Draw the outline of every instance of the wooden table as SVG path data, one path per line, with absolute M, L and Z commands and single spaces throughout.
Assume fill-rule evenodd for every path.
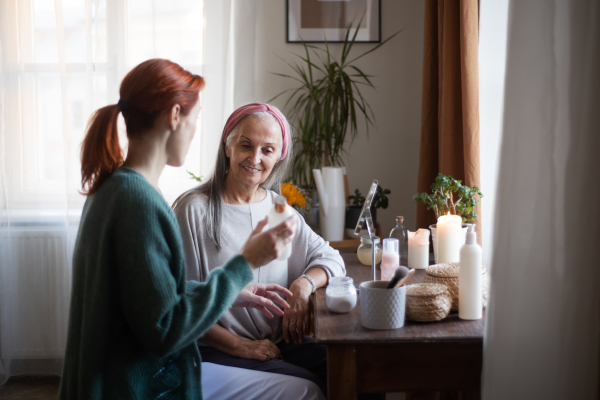
M 459 320 L 457 312 L 451 313 L 444 321 L 425 323 L 406 321 L 404 327 L 392 330 L 372 330 L 363 327 L 360 322 L 360 303 L 348 314 L 334 314 L 327 309 L 325 299 L 325 288 L 316 291 L 314 300 L 315 334 L 316 342 L 327 346 L 328 368 L 328 400 L 355 399 L 359 393 L 409 392 L 428 391 L 465 391 L 464 397 L 478 399 L 481 383 L 484 319 L 474 321 Z M 370 280 L 371 267 L 360 264 L 355 253 L 341 254 L 346 264 L 347 274 L 357 282 Z M 425 277 L 425 270 L 415 271 L 411 283 L 418 283 Z

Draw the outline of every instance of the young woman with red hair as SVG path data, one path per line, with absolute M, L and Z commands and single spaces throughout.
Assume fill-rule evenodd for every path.
M 92 116 L 82 148 L 82 186 L 87 198 L 83 211 L 73 257 L 73 277 L 68 337 L 59 399 L 201 399 L 200 356 L 196 342 L 230 306 L 252 307 L 284 314 L 277 306 L 290 307 L 275 292 L 291 295 L 287 290 L 276 285 L 246 286 L 253 278 L 252 271 L 276 258 L 295 235 L 295 221 L 291 219 L 272 229 L 262 232 L 267 220 L 260 221 L 240 252 L 221 267 L 214 270 L 205 282 L 186 281 L 184 259 L 179 228 L 173 212 L 158 191 L 158 180 L 165 165 L 182 166 L 195 131 L 200 108 L 199 93 L 204 85 L 203 77 L 192 74 L 169 60 L 153 59 L 138 65 L 122 80 L 119 103 L 101 108 Z M 129 140 L 127 158 L 123 161 L 117 135 L 117 120 L 119 113 L 123 114 Z

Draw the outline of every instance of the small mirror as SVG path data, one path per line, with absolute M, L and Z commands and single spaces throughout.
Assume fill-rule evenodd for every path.
M 375 231 L 370 211 L 371 205 L 373 201 L 378 186 L 378 182 L 375 178 L 369 190 L 367 195 L 359 218 L 355 230 L 354 234 L 358 236 L 359 235 L 363 225 L 366 221 L 369 234 L 371 238 L 375 236 Z

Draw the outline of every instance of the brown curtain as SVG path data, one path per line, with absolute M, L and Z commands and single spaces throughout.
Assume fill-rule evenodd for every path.
M 479 9 L 477 0 L 426 0 L 425 5 L 422 118 L 418 187 L 419 192 L 430 192 L 430 187 L 438 173 L 451 176 L 470 186 L 480 186 L 478 81 L 478 31 Z M 417 226 L 423 229 L 436 222 L 433 210 L 427 210 L 425 206 L 419 205 L 417 211 Z M 477 212 L 476 229 L 478 233 L 478 240 L 481 244 L 481 217 L 480 206 Z

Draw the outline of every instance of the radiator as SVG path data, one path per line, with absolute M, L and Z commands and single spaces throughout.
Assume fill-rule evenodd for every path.
M 6 228 L 0 229 L 0 339 L 2 359 L 56 358 L 64 356 L 67 329 L 71 281 L 71 269 L 72 245 L 75 239 L 75 232 L 69 231 L 64 227 L 34 228 L 28 227 Z

